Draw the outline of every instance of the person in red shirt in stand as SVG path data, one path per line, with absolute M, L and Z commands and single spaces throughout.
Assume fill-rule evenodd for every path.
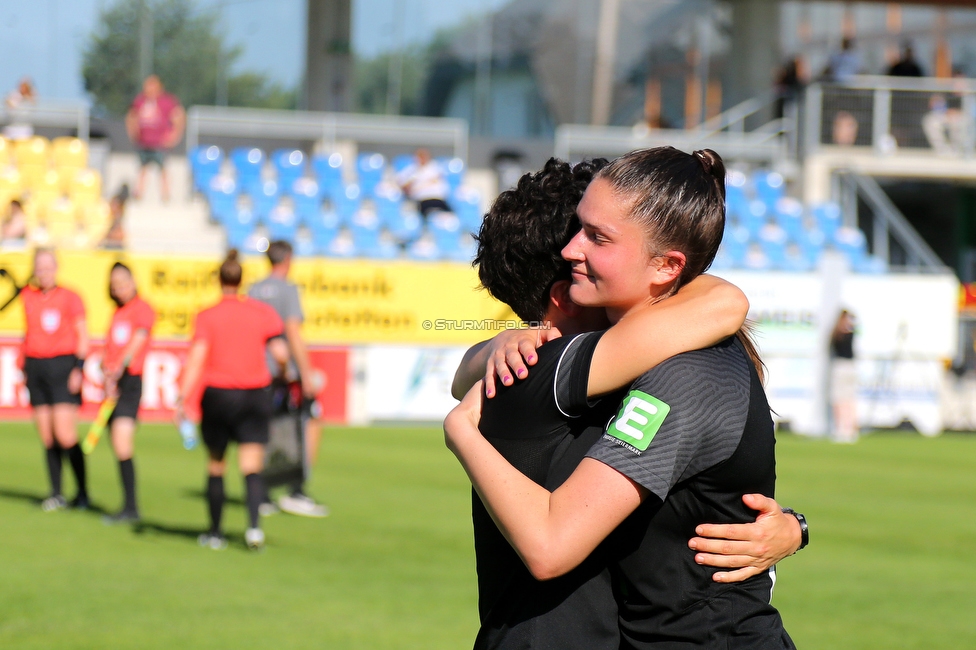
M 62 494 L 61 478 L 62 451 L 66 454 L 76 477 L 77 494 L 71 505 L 82 510 L 89 505 L 84 457 L 78 442 L 75 420 L 81 397 L 84 364 L 89 348 L 84 305 L 78 294 L 56 284 L 57 262 L 53 250 L 37 249 L 34 256 L 33 286 L 27 286 L 21 292 L 26 320 L 25 335 L 22 348 L 23 370 L 37 429 L 44 448 L 51 485 L 51 496 L 42 501 L 42 509 L 48 512 L 62 509 L 69 505 Z
M 145 79 L 142 92 L 134 100 L 125 120 L 127 132 L 131 141 L 137 146 L 141 166 L 135 198 L 142 198 L 145 188 L 146 171 L 148 166 L 153 163 L 157 164 L 160 170 L 160 190 L 161 198 L 165 203 L 169 198 L 169 188 L 164 163 L 164 151 L 172 148 L 182 139 L 185 123 L 185 113 L 178 99 L 165 91 L 159 76 L 151 75 Z
M 211 523 L 210 531 L 200 536 L 200 544 L 218 550 L 225 548 L 227 543 L 220 526 L 224 497 L 223 476 L 226 464 L 224 458 L 230 440 L 238 442 L 238 461 L 245 483 L 249 526 L 244 534 L 247 548 L 258 549 L 264 546 L 264 534 L 259 525 L 259 507 L 266 493 L 260 473 L 263 469 L 264 447 L 268 440 L 272 410 L 271 377 L 265 355 L 266 348 L 283 370 L 289 358 L 282 320 L 271 306 L 238 293 L 242 277 L 242 268 L 237 259 L 237 251 L 232 249 L 220 267 L 219 276 L 223 297 L 218 304 L 199 313 L 196 319 L 194 335 L 181 378 L 176 417 L 181 422 L 185 419 L 184 402 L 202 376 L 201 433 L 209 452 L 207 493 Z
M 109 420 L 112 445 L 119 464 L 120 476 L 124 493 L 124 504 L 119 512 L 104 519 L 108 523 L 131 523 L 139 520 L 135 486 L 135 473 L 133 461 L 134 439 L 137 423 L 137 416 L 142 394 L 142 372 L 156 315 L 152 307 L 138 295 L 135 281 L 131 271 L 125 264 L 118 262 L 110 269 L 109 294 L 118 307 L 114 314 L 107 334 L 102 364 L 106 396 L 116 396 L 117 402 Z

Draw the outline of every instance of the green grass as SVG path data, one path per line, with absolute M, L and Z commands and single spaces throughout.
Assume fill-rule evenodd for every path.
M 35 501 L 47 490 L 40 447 L 29 425 L 0 425 L 0 648 L 461 648 L 470 647 L 478 623 L 466 479 L 434 428 L 327 429 L 312 490 L 330 505 L 334 514 L 322 521 L 279 515 L 265 520 L 268 550 L 256 555 L 244 550 L 240 477 L 233 471 L 226 482 L 232 502 L 224 518 L 232 546 L 221 554 L 197 547 L 195 537 L 205 526 L 202 452 L 183 452 L 173 427 L 145 426 L 139 433 L 137 462 L 145 527 L 142 532 L 103 526 L 97 512 L 41 513 Z M 774 600 L 799 648 L 843 649 L 976 647 L 973 585 L 976 581 L 976 436 L 948 435 L 933 440 L 906 434 L 878 434 L 849 447 L 786 436 L 779 441 L 779 500 L 807 513 L 812 529 L 811 547 L 781 564 Z M 91 489 L 96 505 L 112 511 L 119 503 L 116 463 L 104 442 L 90 460 Z

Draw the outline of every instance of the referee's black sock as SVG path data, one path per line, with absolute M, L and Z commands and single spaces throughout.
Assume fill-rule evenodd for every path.
M 221 530 L 221 523 L 222 511 L 225 497 L 224 490 L 223 476 L 210 476 L 208 479 L 207 494 L 211 521 L 211 528 L 210 533 L 214 535 L 219 535 Z
M 45 449 L 46 462 L 52 489 L 52 496 L 62 495 L 62 485 L 61 481 L 62 475 L 62 464 L 61 449 L 55 440 L 52 447 Z
M 79 444 L 77 444 L 66 450 L 66 453 L 76 479 L 78 487 L 78 496 L 87 498 L 87 487 L 85 463 L 84 456 Z
M 245 482 L 247 506 L 249 519 L 251 529 L 259 527 L 259 507 L 265 495 L 265 489 L 263 479 L 259 473 L 253 473 L 245 476 Z
M 119 467 L 121 479 L 124 491 L 124 503 L 123 510 L 126 512 L 137 512 L 135 486 L 135 473 L 133 459 L 119 460 Z

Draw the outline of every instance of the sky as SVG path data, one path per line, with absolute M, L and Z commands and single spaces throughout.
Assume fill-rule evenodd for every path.
M 42 97 L 65 99 L 85 99 L 81 72 L 82 50 L 102 8 L 111 5 L 113 0 L 0 0 L 0 95 L 6 95 L 24 75 L 30 76 Z M 294 86 L 300 81 L 304 65 L 306 0 L 195 0 L 198 6 L 222 6 L 222 25 L 229 43 L 243 46 L 244 52 L 238 61 L 236 71 L 261 71 L 284 86 Z M 438 29 L 459 23 L 467 17 L 500 7 L 509 0 L 353 0 L 353 49 L 357 56 L 371 57 L 405 43 L 424 42 Z M 397 28 L 397 16 L 403 17 Z

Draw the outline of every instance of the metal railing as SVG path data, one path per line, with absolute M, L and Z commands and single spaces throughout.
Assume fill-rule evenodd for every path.
M 615 157 L 636 149 L 669 145 L 687 151 L 704 148 L 712 148 L 728 159 L 744 160 L 764 164 L 772 164 L 789 156 L 791 136 L 796 130 L 795 117 L 788 116 L 770 121 L 753 130 L 747 130 L 747 121 L 760 116 L 774 102 L 772 95 L 745 101 L 704 122 L 696 129 L 650 129 L 640 124 L 634 127 L 603 127 L 584 125 L 560 125 L 555 129 L 555 156 L 565 160 L 597 156 Z
M 871 212 L 870 242 L 872 254 L 886 261 L 890 267 L 901 267 L 909 270 L 946 273 L 951 271 L 918 233 L 875 180 L 871 177 L 851 172 L 842 172 L 837 175 L 840 202 L 845 220 L 849 225 L 858 226 L 859 201 L 864 202 Z
M 933 151 L 940 154 L 973 156 L 976 145 L 976 80 L 965 79 L 913 78 L 878 76 L 858 76 L 844 82 L 818 83 L 806 88 L 804 101 L 803 140 L 805 154 L 815 153 L 822 145 L 838 145 L 872 147 L 880 154 L 889 155 L 901 148 Z
M 334 148 L 340 140 L 351 140 L 361 143 L 451 147 L 455 156 L 467 161 L 468 151 L 468 123 L 462 119 L 400 116 L 393 116 L 202 106 L 193 106 L 188 110 L 186 137 L 187 149 L 191 150 L 200 144 L 200 137 L 211 136 L 245 137 L 256 140 L 267 139 L 322 140 L 326 147 Z
M 88 104 L 82 102 L 58 101 L 45 100 L 34 104 L 26 104 L 13 108 L 0 104 L 0 124 L 27 124 L 33 127 L 51 127 L 77 130 L 77 138 L 88 142 L 90 129 L 90 108 Z

